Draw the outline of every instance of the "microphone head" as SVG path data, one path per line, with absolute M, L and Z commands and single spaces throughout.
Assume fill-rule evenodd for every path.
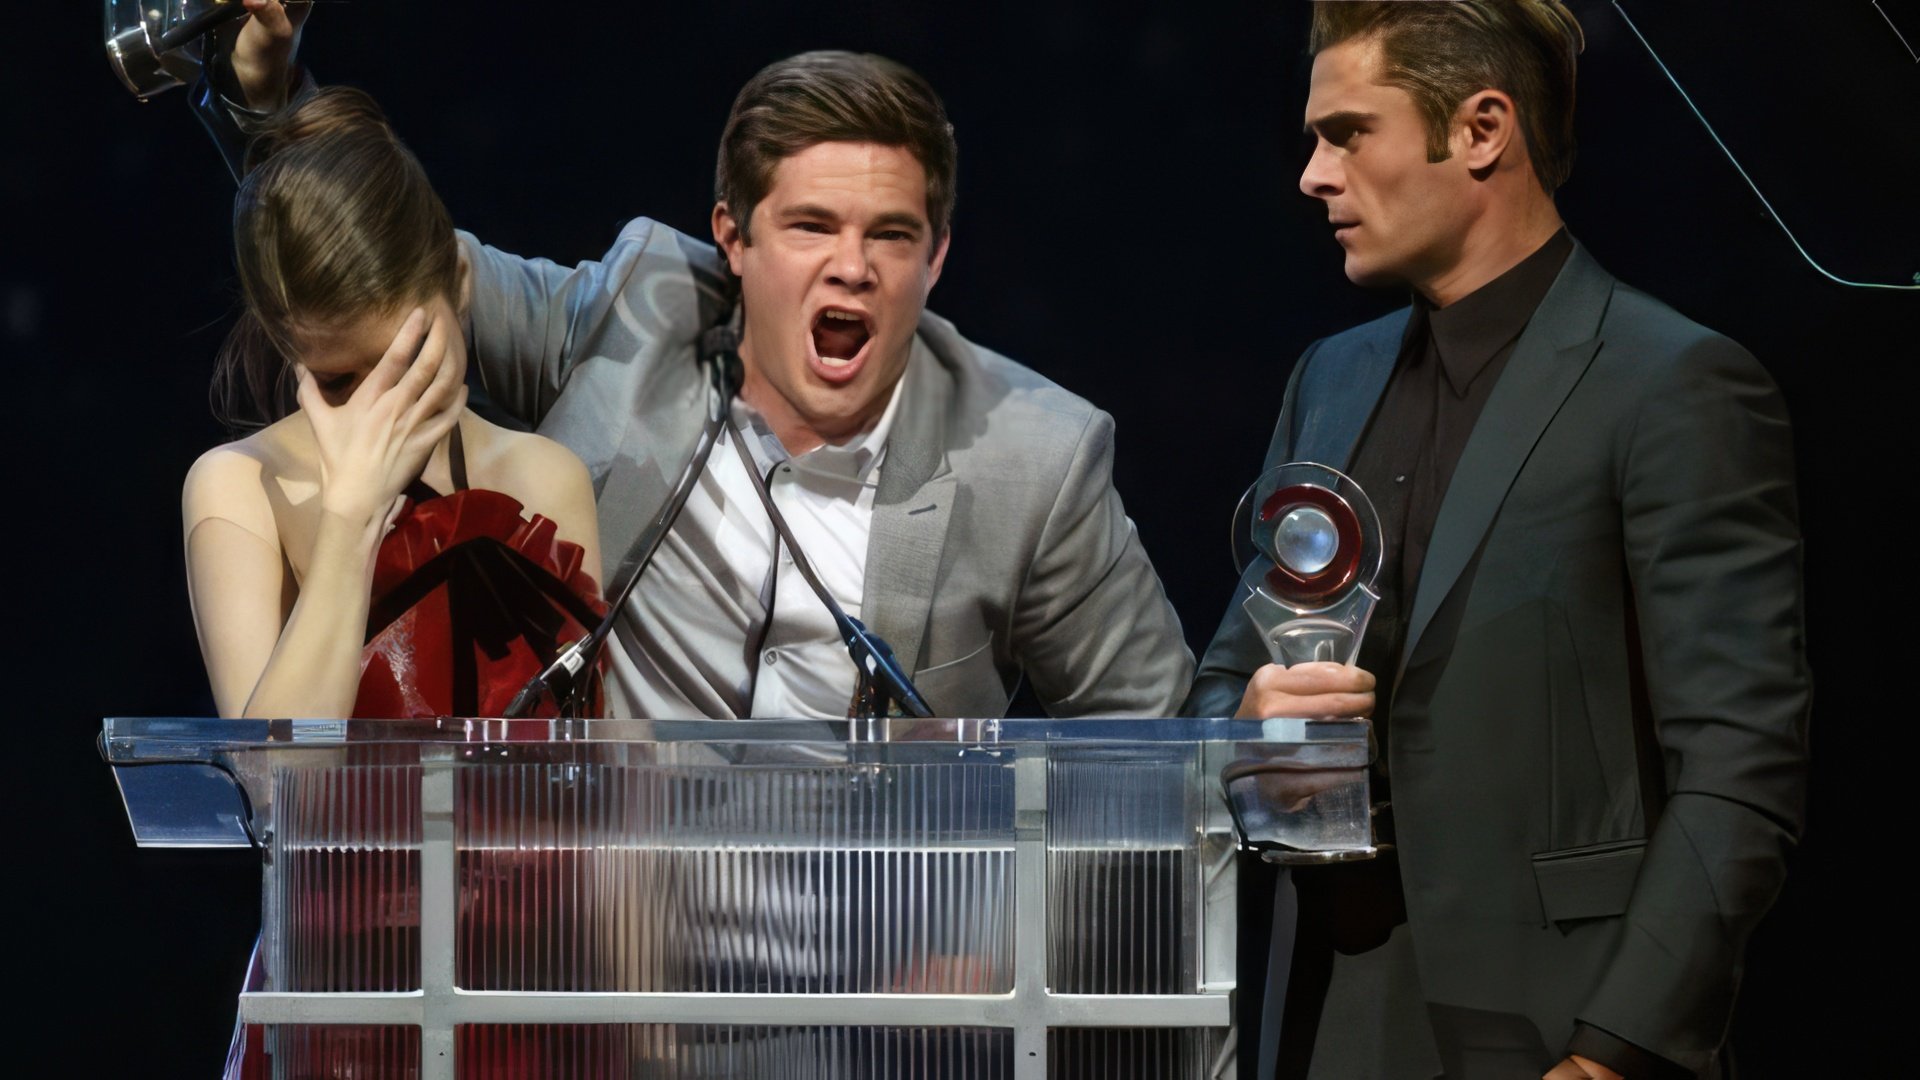
M 700 347 L 703 354 L 714 355 L 725 352 L 738 352 L 739 335 L 730 324 L 721 324 L 707 329 L 702 335 Z
M 700 350 L 703 357 L 714 365 L 713 377 L 724 401 L 730 401 L 738 392 L 743 380 L 742 364 L 738 354 L 739 333 L 728 323 L 710 328 L 703 333 L 700 344 Z

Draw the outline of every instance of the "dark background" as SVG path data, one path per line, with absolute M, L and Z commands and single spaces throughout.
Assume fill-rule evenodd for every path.
M 1220 2 L 1181 12 L 1090 3 L 584 5 L 328 1 L 310 22 L 304 49 L 324 80 L 362 85 L 380 97 L 463 225 L 503 248 L 569 262 L 599 254 L 623 220 L 640 212 L 704 235 L 716 138 L 734 91 L 764 62 L 810 47 L 880 50 L 922 71 L 945 96 L 962 148 L 955 241 L 932 305 L 978 341 L 1014 356 L 1115 413 L 1120 427 L 1117 483 L 1199 652 L 1230 596 L 1226 515 L 1259 463 L 1291 364 L 1308 342 L 1404 302 L 1349 286 L 1318 205 L 1301 196 L 1304 3 Z M 0 150 L 0 334 L 14 510 L 13 743 L 6 786 L 20 867 L 6 872 L 11 982 L 35 1000 L 7 1058 L 17 1075 L 209 1077 L 219 1068 L 244 957 L 258 922 L 257 871 L 250 855 L 136 851 L 93 739 L 100 716 L 210 713 L 183 584 L 177 498 L 193 458 L 221 438 L 205 400 L 211 359 L 235 308 L 226 225 L 232 184 L 176 92 L 142 105 L 117 84 L 104 57 L 96 4 L 10 5 Z M 1910 651 L 1895 603 L 1911 596 L 1901 529 L 1886 526 L 1908 500 L 1911 378 L 1920 296 L 1826 282 L 1798 256 L 1608 4 L 1574 2 L 1589 35 L 1581 72 L 1579 166 L 1558 201 L 1574 233 L 1616 275 L 1750 346 L 1783 386 L 1797 425 L 1817 698 L 1811 820 L 1783 897 L 1755 940 L 1733 1041 L 1750 1076 L 1862 1072 L 1901 1036 L 1897 999 L 1873 973 L 1905 953 L 1904 901 L 1880 852 L 1899 843 Z M 1908 283 L 1920 269 L 1920 69 L 1887 20 L 1920 44 L 1920 0 L 1715 0 L 1685 5 L 1634 0 L 1627 7 L 1816 259 L 1853 280 Z

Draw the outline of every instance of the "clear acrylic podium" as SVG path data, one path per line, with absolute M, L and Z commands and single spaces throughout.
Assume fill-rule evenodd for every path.
M 1365 722 L 1191 720 L 573 721 L 224 721 L 108 719 L 102 740 L 141 846 L 258 846 L 265 862 L 261 945 L 239 1007 L 257 1075 L 298 1078 L 784 1080 L 942 1078 L 1207 1078 L 1231 1073 L 1236 849 L 1244 842 L 1311 860 L 1370 851 Z

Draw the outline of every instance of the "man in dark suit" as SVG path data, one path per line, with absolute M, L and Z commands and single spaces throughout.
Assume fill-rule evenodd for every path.
M 1236 598 L 1204 658 L 1187 710 L 1266 716 L 1374 712 L 1379 836 L 1395 845 L 1373 863 L 1295 871 L 1277 910 L 1299 915 L 1294 934 L 1279 919 L 1260 1075 L 1351 1077 L 1658 1077 L 1720 1074 L 1746 939 L 1777 893 L 1803 817 L 1808 683 L 1802 640 L 1800 550 L 1787 415 L 1770 378 L 1743 348 L 1613 279 L 1566 233 L 1551 196 L 1569 168 L 1578 24 L 1557 0 L 1471 0 L 1459 3 L 1316 3 L 1307 127 L 1317 140 L 1300 188 L 1325 203 L 1354 283 L 1411 287 L 1412 307 L 1315 343 L 1295 367 L 1266 465 L 1309 459 L 1345 469 L 1371 494 L 1386 534 L 1381 600 L 1357 665 L 1273 666 Z M 1256 559 L 1242 590 L 1270 568 Z

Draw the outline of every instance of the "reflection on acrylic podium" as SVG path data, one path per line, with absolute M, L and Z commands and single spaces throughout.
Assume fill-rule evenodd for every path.
M 1363 722 L 1186 720 L 1012 721 L 240 721 L 109 719 L 103 741 L 142 846 L 259 846 L 265 863 L 261 944 L 238 1005 L 245 1047 L 229 1064 L 230 1077 L 505 1080 L 901 1080 L 905 1078 L 1204 1078 L 1231 1074 L 1236 847 L 1336 858 L 1368 848 L 1366 738 Z

